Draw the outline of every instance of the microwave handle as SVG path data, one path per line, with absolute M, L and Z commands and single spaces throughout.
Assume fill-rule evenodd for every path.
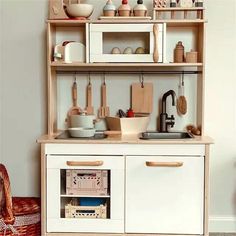
M 159 59 L 158 44 L 158 24 L 154 24 L 153 26 L 154 42 L 154 47 L 153 60 L 156 64 L 157 63 Z

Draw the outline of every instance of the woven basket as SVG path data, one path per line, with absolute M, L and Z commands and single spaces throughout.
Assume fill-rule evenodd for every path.
M 10 184 L 9 177 L 7 173 L 6 168 L 0 163 L 0 181 L 4 182 L 0 187 L 4 188 L 0 190 L 0 192 L 4 192 L 5 199 L 1 201 L 5 205 L 0 205 L 1 212 L 0 217 L 0 236 L 11 236 L 15 235 L 22 236 L 40 236 L 40 198 L 33 198 L 11 197 Z

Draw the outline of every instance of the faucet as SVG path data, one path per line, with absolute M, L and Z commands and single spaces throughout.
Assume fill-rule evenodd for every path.
M 173 127 L 175 123 L 175 119 L 173 115 L 172 114 L 169 118 L 168 115 L 166 112 L 166 100 L 169 95 L 171 95 L 172 99 L 172 106 L 175 106 L 175 99 L 176 95 L 174 91 L 173 90 L 169 90 L 163 95 L 162 100 L 162 113 L 160 115 L 160 132 L 168 132 L 168 126 L 169 126 Z

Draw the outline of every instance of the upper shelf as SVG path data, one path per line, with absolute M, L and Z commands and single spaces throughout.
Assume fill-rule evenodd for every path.
M 55 62 L 51 62 L 51 68 L 56 70 L 57 71 L 104 71 L 105 67 L 107 72 L 108 71 L 120 70 L 121 67 L 123 72 L 124 71 L 131 71 L 133 70 L 142 72 L 143 71 L 154 71 L 165 70 L 169 68 L 169 67 L 174 68 L 177 70 L 182 70 L 184 66 L 187 70 L 202 71 L 203 63 L 70 63 L 70 64 Z
M 131 20 L 47 20 L 47 24 L 48 23 L 54 26 L 60 26 L 58 27 L 69 26 L 79 26 L 84 25 L 87 23 L 91 23 L 96 24 L 100 23 L 101 24 L 109 24 L 120 23 L 127 24 L 134 23 L 132 24 L 147 23 L 153 23 L 151 24 L 160 23 L 166 23 L 168 27 L 169 26 L 194 26 L 202 24 L 207 23 L 207 21 L 202 19 L 159 19 L 157 20 L 135 20 L 137 21 Z

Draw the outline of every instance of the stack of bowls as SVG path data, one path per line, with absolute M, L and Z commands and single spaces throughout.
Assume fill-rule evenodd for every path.
M 93 115 L 88 115 L 83 114 L 79 115 L 72 115 L 70 116 L 70 120 L 71 128 L 68 129 L 70 134 L 72 137 L 83 138 L 87 138 L 92 137 L 95 135 L 95 131 L 96 131 L 94 127 L 95 116 Z

